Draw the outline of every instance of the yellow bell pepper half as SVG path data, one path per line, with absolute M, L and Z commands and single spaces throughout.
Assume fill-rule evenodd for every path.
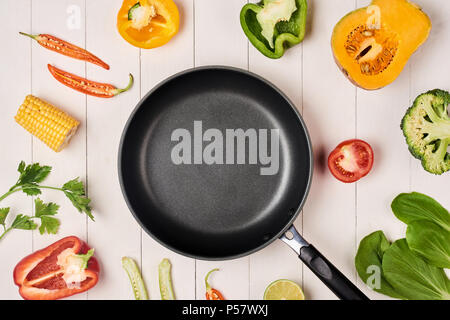
M 121 8 L 118 14 L 117 21 L 117 27 L 120 34 L 125 40 L 134 46 L 141 48 L 148 49 L 159 47 L 167 43 L 172 37 L 176 35 L 179 29 L 180 18 L 178 9 L 175 3 L 171 0 L 124 0 Z

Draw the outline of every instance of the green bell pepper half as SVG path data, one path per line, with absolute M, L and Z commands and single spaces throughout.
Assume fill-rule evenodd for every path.
M 263 0 L 256 4 L 250 3 L 245 5 L 242 9 L 240 15 L 240 22 L 243 30 L 249 40 L 261 53 L 270 58 L 277 59 L 282 57 L 286 49 L 294 46 L 300 43 L 304 39 L 306 25 L 307 5 L 307 0 L 295 0 L 297 9 L 291 16 L 289 21 L 280 21 L 276 23 L 274 33 L 274 48 L 272 48 L 267 40 L 262 34 L 262 28 L 257 19 L 257 14 L 264 8 L 263 7 L 274 0 Z

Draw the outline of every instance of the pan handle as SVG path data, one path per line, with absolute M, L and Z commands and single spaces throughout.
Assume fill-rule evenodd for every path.
M 341 300 L 370 300 L 364 294 L 331 263 L 313 246 L 306 241 L 298 232 L 294 226 L 292 225 L 280 239 L 292 248 L 297 253 L 299 257 L 320 280 Z

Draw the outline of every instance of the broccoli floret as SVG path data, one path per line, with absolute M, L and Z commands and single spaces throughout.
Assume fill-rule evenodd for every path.
M 446 151 L 450 142 L 450 118 L 448 114 L 447 108 L 450 101 L 450 93 L 439 89 L 434 89 L 418 96 L 411 107 L 407 111 L 401 123 L 401 127 L 412 155 L 421 160 L 425 170 L 434 174 L 441 174 L 450 170 L 450 154 Z

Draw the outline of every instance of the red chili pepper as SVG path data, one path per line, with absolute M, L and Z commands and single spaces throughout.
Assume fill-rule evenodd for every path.
M 21 260 L 14 269 L 14 283 L 19 286 L 19 292 L 22 297 L 27 300 L 55 300 L 70 296 L 87 290 L 95 286 L 98 281 L 99 267 L 96 257 L 92 257 L 93 251 L 85 243 L 75 236 L 71 236 L 62 239 L 45 248 L 35 252 Z
M 18 32 L 22 35 L 27 36 L 35 40 L 42 46 L 48 49 L 59 53 L 69 57 L 81 60 L 95 64 L 104 68 L 108 71 L 110 69 L 109 65 L 104 62 L 99 58 L 86 50 L 67 42 L 63 40 L 48 34 L 43 34 L 33 35 L 21 32 Z
M 92 81 L 67 72 L 48 64 L 48 68 L 51 73 L 56 80 L 69 87 L 82 93 L 98 97 L 106 98 L 110 98 L 115 96 L 130 89 L 133 83 L 133 77 L 131 74 L 129 75 L 130 79 L 129 83 L 127 87 L 123 89 L 119 89 L 114 86 L 110 84 L 101 83 Z
M 206 299 L 209 300 L 225 300 L 225 299 L 221 293 L 217 290 L 211 287 L 208 282 L 208 279 L 211 273 L 215 271 L 216 271 L 220 270 L 216 268 L 208 272 L 205 278 L 206 292 Z

